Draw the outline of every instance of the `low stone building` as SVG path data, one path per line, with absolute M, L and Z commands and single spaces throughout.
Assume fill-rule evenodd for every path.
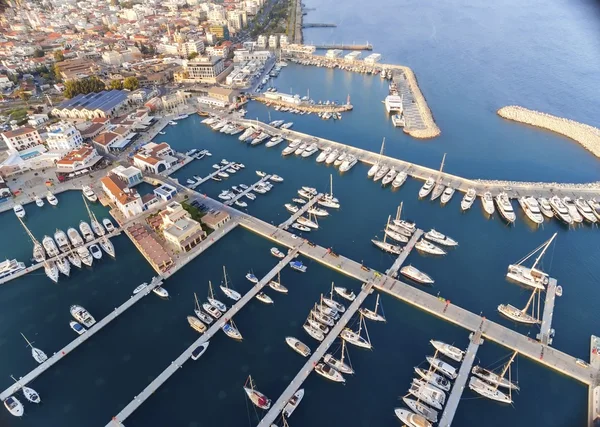
M 166 240 L 171 243 L 181 251 L 186 252 L 190 250 L 203 240 L 206 236 L 206 232 L 204 232 L 200 223 L 192 219 L 190 214 L 177 202 L 171 202 L 160 214 L 163 222 L 162 226 L 163 234 Z
M 201 218 L 201 222 L 208 227 L 214 230 L 220 228 L 226 224 L 230 220 L 230 216 L 227 212 L 223 211 L 210 211 Z

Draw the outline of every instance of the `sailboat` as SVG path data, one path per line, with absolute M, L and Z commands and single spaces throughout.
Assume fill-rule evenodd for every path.
M 345 355 L 346 351 L 345 340 L 342 340 L 341 358 L 339 360 L 335 358 L 332 354 L 326 354 L 323 359 L 325 363 L 326 363 L 330 366 L 343 374 L 354 374 L 354 369 L 349 365 L 344 362 Z
M 241 334 L 235 325 L 235 324 L 232 319 L 231 321 L 225 323 L 222 327 L 223 332 L 228 336 L 233 339 L 241 341 L 243 338 Z
M 549 281 L 549 276 L 544 272 L 536 268 L 539 262 L 558 233 L 554 233 L 552 237 L 521 260 L 516 264 L 512 264 L 508 266 L 508 271 L 506 277 L 523 285 L 536 289 L 544 290 Z M 526 267 L 522 264 L 539 251 L 539 254 L 536 258 L 531 268 Z
M 380 167 L 380 164 L 384 149 L 385 140 L 384 136 L 382 143 L 381 149 L 380 151 L 379 158 L 375 164 L 369 169 L 368 174 L 367 174 L 369 178 L 372 178 L 378 171 Z
M 201 320 L 208 325 L 209 325 L 213 322 L 213 318 L 205 313 L 200 309 L 200 306 L 196 293 L 194 293 L 195 302 L 195 306 L 194 311 L 197 317 Z
M 318 202 L 320 205 L 325 207 L 338 209 L 339 208 L 340 208 L 339 200 L 333 196 L 332 178 L 332 174 L 330 174 L 330 192 L 329 194 L 325 194 Z
M 42 244 L 40 244 L 22 220 L 21 218 L 18 218 L 20 222 L 26 231 L 28 235 L 32 241 L 34 246 L 33 253 L 34 260 L 39 263 L 44 262 L 46 258 L 46 253 Z
M 428 420 L 434 423 L 438 421 L 438 413 L 436 410 L 429 407 L 423 403 L 418 400 L 412 399 L 407 397 L 403 397 L 403 401 L 410 409 L 419 414 L 423 416 Z
M 399 246 L 386 242 L 387 233 L 386 235 L 384 232 L 384 237 L 383 241 L 382 241 L 375 239 L 371 239 L 372 243 L 374 244 L 383 251 L 398 255 L 402 252 L 402 248 Z
M 27 347 L 31 347 L 33 359 L 40 364 L 45 362 L 48 358 L 46 354 L 41 350 L 32 346 L 33 342 L 31 342 L 25 337 L 23 333 L 21 333 L 22 336 L 28 344 Z
M 518 385 L 511 381 L 496 373 L 489 369 L 484 368 L 477 365 L 472 368 L 471 373 L 477 376 L 492 385 L 508 389 L 519 390 L 520 388 Z
M 378 310 L 379 304 L 380 294 L 377 294 L 376 303 L 375 307 L 373 311 L 367 308 L 363 307 L 359 308 L 359 313 L 370 320 L 384 322 L 386 321 L 385 317 L 381 314 L 378 314 Z
M 271 400 L 267 398 L 264 394 L 256 390 L 251 376 L 249 376 L 243 388 L 245 392 L 253 404 L 259 408 L 265 410 L 269 409 L 271 405 Z
M 335 382 L 345 382 L 345 380 L 341 373 L 334 368 L 327 364 L 320 362 L 315 367 L 315 372 L 324 377 Z
M 416 230 L 416 223 L 412 222 L 401 219 L 401 216 L 403 208 L 403 202 L 401 202 L 397 210 L 396 217 L 393 221 L 393 224 L 403 230 L 405 230 L 404 234 L 409 238 Z
M 211 305 L 216 308 L 221 312 L 225 312 L 227 309 L 226 305 L 214 298 L 214 294 L 211 281 L 209 281 L 209 296 L 207 299 L 210 304 Z
M 392 239 L 401 243 L 406 243 L 408 242 L 408 238 L 403 232 L 402 234 L 403 229 L 402 228 L 398 231 L 394 230 L 391 225 L 390 223 L 391 215 L 389 215 L 387 220 L 386 227 L 384 230 L 385 235 L 386 235 Z M 393 227 L 396 228 L 396 226 Z
M 288 293 L 288 289 L 284 286 L 281 283 L 280 276 L 280 272 L 278 272 L 278 274 L 277 281 L 271 280 L 268 285 L 274 290 L 278 292 L 287 294 Z
M 539 306 L 539 297 L 538 300 L 538 311 L 537 309 L 538 317 L 535 316 L 535 303 L 532 307 L 532 312 L 531 316 L 528 312 L 528 310 L 537 293 L 542 291 L 538 289 L 534 289 L 531 296 L 528 301 L 526 305 L 523 309 L 519 309 L 515 307 L 510 304 L 502 304 L 498 305 L 497 310 L 502 314 L 511 320 L 521 323 L 530 325 L 540 323 L 539 318 L 540 307 Z
M 332 281 L 332 284 L 329 298 L 322 298 L 322 301 L 329 307 L 334 309 L 340 313 L 344 313 L 346 309 L 344 305 L 338 302 L 333 299 L 334 289 L 334 284 Z
M 508 387 L 508 394 L 498 390 L 499 385 L 503 382 L 505 373 L 508 371 L 510 377 L 510 366 L 517 354 L 516 350 L 509 361 L 505 366 L 500 375 L 488 376 L 488 378 L 493 378 L 494 384 L 493 386 L 488 382 L 481 379 L 479 375 L 470 377 L 469 388 L 480 395 L 489 399 L 508 404 L 512 403 L 512 391 L 513 387 Z M 512 383 L 509 378 L 509 383 L 512 384 Z
M 18 380 L 16 380 L 11 374 L 11 377 L 17 384 L 20 387 L 23 394 L 28 401 L 32 403 L 40 403 L 41 399 L 38 393 L 33 389 L 29 387 L 20 384 Z
M 104 236 L 106 233 L 105 229 L 97 219 L 93 212 L 90 210 L 85 197 L 84 197 L 82 193 L 82 198 L 84 201 L 85 206 L 87 211 L 90 218 L 90 221 L 91 227 L 94 233 L 100 237 Z
M 363 316 L 361 312 L 359 323 L 359 328 L 357 332 L 356 332 L 349 328 L 346 328 L 341 332 L 340 337 L 350 343 L 363 348 L 371 349 L 372 347 L 366 328 L 366 324 L 364 324 L 367 337 L 366 339 L 361 336 L 362 327 L 364 322 Z
M 431 201 L 435 200 L 439 197 L 444 193 L 445 187 L 442 183 L 442 172 L 444 165 L 445 161 L 446 153 L 444 153 L 442 161 L 439 172 L 440 172 L 440 175 L 432 192 L 431 197 Z
M 241 294 L 228 286 L 228 282 L 226 272 L 225 266 L 223 266 L 224 280 L 224 284 L 220 285 L 220 287 L 224 294 L 229 298 L 235 301 L 236 301 L 240 300 L 241 296 Z

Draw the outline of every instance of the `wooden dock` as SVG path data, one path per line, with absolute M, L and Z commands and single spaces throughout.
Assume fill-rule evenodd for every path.
M 208 341 L 214 335 L 221 330 L 222 326 L 236 314 L 251 300 L 291 261 L 296 257 L 298 251 L 292 250 L 286 257 L 280 260 L 270 272 L 266 275 L 245 294 L 234 305 L 209 327 L 207 331 L 203 334 L 187 349 L 147 386 L 140 394 L 134 397 L 132 401 L 105 426 L 110 427 L 122 426 L 124 421 L 155 392 L 165 382 L 179 369 L 182 368 L 184 363 L 189 360 L 193 350 L 201 344 Z
M 24 376 L 20 378 L 18 382 L 5 390 L 0 394 L 0 400 L 4 401 L 8 397 L 17 392 L 47 370 L 63 359 L 80 345 L 86 341 L 140 300 L 147 295 L 156 287 L 162 285 L 162 280 L 155 276 L 144 291 L 132 296 L 125 302 L 108 315 L 91 327 L 84 333 L 55 353 L 44 362 Z
M 328 334 L 297 374 L 260 422 L 257 427 L 270 427 L 274 422 L 288 402 L 306 379 L 329 348 L 338 337 L 341 332 L 372 290 L 372 283 L 367 283 L 338 321 L 331 329 Z
M 395 261 L 393 265 L 386 271 L 386 275 L 395 278 L 398 276 L 398 272 L 404 263 L 406 259 L 413 249 L 415 245 L 424 232 L 420 229 L 417 229 L 413 235 L 407 243 L 403 248 L 402 251 Z
M 536 338 L 545 345 L 551 345 L 553 340 L 551 331 L 552 331 L 551 325 L 552 325 L 553 314 L 556 296 L 557 280 L 553 278 L 550 278 L 546 291 L 546 296 L 540 330 Z
M 323 193 L 319 193 L 314 197 L 309 200 L 303 205 L 299 209 L 296 213 L 292 214 L 289 218 L 277 227 L 286 230 L 301 216 L 317 203 L 320 199 L 324 196 Z
M 470 342 L 467 350 L 465 354 L 456 379 L 453 386 L 449 397 L 447 401 L 441 418 L 438 424 L 438 427 L 450 427 L 456 412 L 460 400 L 472 368 L 476 354 L 480 345 L 484 343 L 481 337 L 481 331 L 479 330 L 470 335 Z

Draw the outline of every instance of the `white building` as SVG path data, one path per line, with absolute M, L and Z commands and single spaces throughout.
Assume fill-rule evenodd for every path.
M 94 147 L 89 145 L 84 145 L 79 148 L 68 153 L 62 158 L 56 162 L 57 172 L 66 174 L 70 173 L 85 172 L 87 171 L 102 159 L 102 158 Z
M 272 57 L 272 53 L 267 50 L 263 50 L 251 51 L 243 49 L 234 51 L 234 63 L 239 63 L 251 61 L 256 61 L 265 62 Z
M 292 54 L 309 55 L 314 53 L 316 49 L 316 46 L 312 45 L 292 44 L 290 44 L 284 47 L 282 45 L 282 52 Z
M 346 55 L 345 55 L 344 59 L 348 62 L 352 62 L 357 60 L 360 58 L 361 54 L 362 53 L 358 51 L 354 51 L 350 53 Z
M 281 35 L 279 41 L 280 45 L 282 48 L 287 46 L 289 45 L 289 41 L 287 35 Z
M 39 126 L 48 121 L 49 119 L 48 115 L 46 114 L 32 114 L 28 116 L 28 124 L 33 127 Z
M 83 143 L 83 139 L 80 132 L 72 125 L 66 122 L 60 122 L 50 126 L 48 130 L 46 142 L 50 150 L 57 151 L 70 151 L 80 147 Z
M 103 190 L 110 199 L 126 218 L 130 218 L 142 213 L 144 210 L 144 205 L 140 195 L 133 189 L 128 188 L 127 183 L 116 175 L 110 174 L 100 179 Z
M 343 51 L 338 49 L 331 49 L 329 50 L 328 50 L 325 56 L 328 58 L 333 59 L 339 58 L 342 55 Z
M 268 40 L 269 48 L 272 49 L 276 49 L 279 45 L 279 39 L 278 35 L 270 35 Z
M 105 51 L 102 55 L 102 61 L 107 64 L 110 65 L 116 66 L 121 65 L 122 61 L 122 58 L 121 53 L 118 52 L 113 50 L 108 50 L 110 51 Z
M 14 130 L 3 132 L 2 137 L 9 150 L 18 152 L 35 146 L 43 143 L 42 139 L 37 130 L 27 126 L 25 126 Z
M 151 142 L 144 145 L 137 154 L 133 155 L 133 162 L 135 166 L 141 170 L 153 173 L 158 174 L 167 170 L 179 162 L 170 146 L 165 142 L 158 144 Z
M 267 40 L 266 36 L 262 35 L 259 35 L 257 39 L 257 47 L 261 49 L 266 49 L 267 47 Z
M 301 103 L 301 99 L 299 95 L 293 95 L 276 92 L 265 92 L 264 94 L 265 98 L 270 99 L 276 100 L 292 104 L 299 104 Z
M 372 65 L 378 62 L 381 58 L 381 54 L 375 53 L 368 55 L 364 60 L 365 63 L 368 64 Z

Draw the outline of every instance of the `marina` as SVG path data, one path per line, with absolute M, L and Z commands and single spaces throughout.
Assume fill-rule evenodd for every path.
M 320 193 L 315 196 L 310 199 L 310 200 L 300 207 L 298 211 L 292 214 L 293 215 L 277 227 L 286 230 L 300 217 L 304 215 L 305 213 L 322 199 L 324 195 L 323 193 Z

